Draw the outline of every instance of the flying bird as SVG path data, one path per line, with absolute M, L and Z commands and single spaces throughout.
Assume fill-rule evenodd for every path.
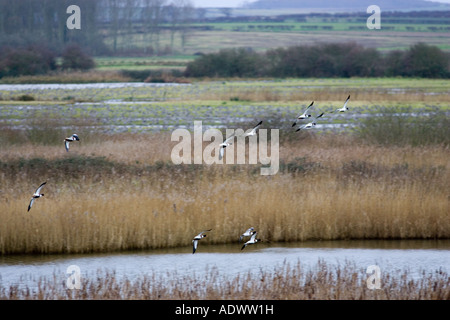
M 317 119 L 323 116 L 325 114 L 323 113 L 322 113 L 316 117 L 315 118 L 314 120 L 304 125 L 299 127 L 296 131 L 297 132 L 303 129 L 310 129 L 316 126 L 317 122 Z
M 229 146 L 234 142 L 230 140 L 233 140 L 235 136 L 236 135 L 231 135 L 233 136 L 228 137 L 224 142 L 219 145 L 219 159 L 220 161 L 223 157 L 224 153 L 224 149 L 228 146 Z
M 80 141 L 80 140 L 77 134 L 71 134 L 73 135 L 69 137 L 64 139 L 66 151 L 69 151 L 69 143 L 75 141 Z
M 261 125 L 263 121 L 261 121 L 255 126 L 254 126 L 250 132 L 244 134 L 244 136 L 251 136 L 256 135 L 256 132 L 257 130 Z
M 350 95 L 349 95 L 344 104 L 342 108 L 339 108 L 334 111 L 331 111 L 331 113 L 334 112 L 344 112 L 350 109 L 347 106 L 347 104 L 350 98 Z
M 240 243 L 244 237 L 246 237 L 251 236 L 253 231 L 254 231 L 254 227 L 251 227 L 248 229 L 240 236 L 239 241 Z
M 205 230 L 200 233 L 196 236 L 194 238 L 192 241 L 193 245 L 193 255 L 196 251 L 198 246 L 198 241 L 207 236 L 205 233 L 210 231 L 213 229 L 208 229 L 210 230 Z
M 41 197 L 45 195 L 44 194 L 40 194 L 40 192 L 42 188 L 46 183 L 46 181 L 39 186 L 33 195 L 31 199 L 29 204 L 27 212 L 28 210 L 29 212 L 35 200 L 36 199 Z
M 293 128 L 297 123 L 298 119 L 299 120 L 305 119 L 311 117 L 311 114 L 309 113 L 308 112 L 310 108 L 311 108 L 314 103 L 314 101 L 311 102 L 311 103 L 302 114 L 298 116 L 296 120 L 292 125 Z
M 254 244 L 261 241 L 261 239 L 256 239 L 257 233 L 258 232 L 254 231 L 252 233 L 251 239 L 246 242 L 245 243 L 242 247 L 241 250 L 243 250 L 247 245 Z

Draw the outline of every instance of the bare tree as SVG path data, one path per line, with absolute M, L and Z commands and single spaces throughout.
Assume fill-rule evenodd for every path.
M 144 6 L 143 11 L 143 19 L 142 17 L 144 34 L 145 52 L 147 53 L 148 44 L 150 44 L 154 51 L 158 53 L 160 49 L 160 45 L 159 40 L 161 28 L 160 26 L 163 21 L 163 15 L 162 11 L 165 4 L 167 0 L 145 0 L 143 4 Z

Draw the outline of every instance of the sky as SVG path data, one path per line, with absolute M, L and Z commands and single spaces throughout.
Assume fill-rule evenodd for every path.
M 195 7 L 239 7 L 245 2 L 251 3 L 252 2 L 257 1 L 255 0 L 191 0 L 191 1 Z M 450 3 L 450 0 L 432 0 L 436 2 Z

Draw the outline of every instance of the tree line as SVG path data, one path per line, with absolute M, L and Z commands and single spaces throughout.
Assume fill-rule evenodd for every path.
M 185 73 L 186 77 L 376 77 L 391 76 L 441 78 L 450 78 L 450 55 L 437 47 L 421 43 L 414 44 L 406 50 L 397 50 L 384 54 L 373 48 L 368 48 L 355 43 L 332 43 L 271 49 L 261 53 L 245 48 L 223 49 L 216 53 L 204 54 L 188 64 Z
M 22 47 L 38 44 L 49 48 L 59 54 L 67 45 L 75 43 L 88 53 L 92 55 L 113 54 L 133 49 L 135 37 L 139 37 L 139 41 L 146 43 L 144 53 L 157 53 L 162 49 L 160 43 L 160 33 L 166 30 L 169 34 L 171 51 L 175 44 L 175 37 L 179 37 L 182 47 L 185 43 L 189 32 L 188 25 L 194 14 L 194 9 L 189 0 L 101 0 L 97 1 L 89 0 L 0 0 L 0 49 L 4 47 Z M 72 30 L 66 27 L 66 23 L 69 16 L 66 9 L 71 5 L 77 5 L 81 12 L 81 29 Z

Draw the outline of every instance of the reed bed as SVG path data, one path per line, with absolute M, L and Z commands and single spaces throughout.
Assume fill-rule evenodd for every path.
M 9 300 L 152 300 L 307 300 L 444 300 L 450 299 L 449 282 L 449 274 L 438 269 L 435 273 L 425 274 L 419 279 L 411 277 L 409 270 L 381 274 L 380 289 L 370 289 L 367 285 L 368 274 L 349 263 L 342 265 L 329 265 L 319 260 L 316 265 L 306 269 L 300 262 L 292 265 L 285 263 L 273 271 L 261 271 L 258 275 L 238 274 L 234 277 L 224 278 L 215 268 L 197 273 L 200 275 L 180 276 L 176 274 L 168 274 L 163 277 L 157 277 L 153 274 L 145 274 L 136 279 L 117 277 L 114 271 L 98 270 L 96 274 L 89 277 L 81 277 L 81 289 L 70 290 L 65 285 L 65 280 L 56 274 L 51 278 L 39 278 L 37 288 L 21 286 L 17 284 L 6 287 L 0 285 L 0 299 Z
M 4 77 L 0 80 L 2 84 L 27 84 L 58 83 L 85 83 L 100 82 L 98 83 L 107 82 L 126 82 L 133 81 L 133 79 L 124 75 L 120 71 L 112 70 L 92 70 L 90 71 L 71 71 L 69 72 L 63 71 L 51 73 L 44 75 L 24 75 L 16 77 Z
M 363 101 L 371 103 L 375 102 L 412 103 L 418 102 L 427 103 L 434 103 L 438 102 L 445 103 L 449 102 L 447 93 L 438 94 L 432 97 L 426 92 L 422 92 L 415 90 L 411 90 L 407 89 L 403 92 L 393 94 L 389 89 L 377 88 L 360 88 L 356 87 L 352 88 L 336 88 L 332 90 L 328 88 L 318 88 L 298 90 L 296 91 L 265 87 L 257 88 L 232 87 L 227 90 L 217 92 L 216 90 L 203 92 L 195 97 L 195 99 L 202 100 L 245 101 L 257 102 L 296 101 L 301 102 L 313 100 L 325 103 L 330 101 L 335 102 L 342 101 L 350 92 L 356 101 Z
M 61 156 L 61 147 L 50 148 L 45 158 L 34 157 L 43 150 L 31 151 L 27 158 L 15 158 L 10 155 L 21 155 L 20 146 L 9 146 L 7 154 L 0 152 L 0 181 L 2 188 L 0 195 L 0 253 L 78 253 L 188 246 L 193 236 L 202 230 L 213 228 L 207 243 L 214 244 L 235 242 L 239 234 L 251 226 L 255 226 L 264 242 L 349 239 L 440 239 L 450 238 L 448 149 L 439 145 L 420 148 L 408 146 L 392 147 L 362 144 L 350 136 L 337 137 L 325 135 L 308 139 L 303 142 L 285 143 L 280 150 L 280 172 L 273 176 L 260 176 L 258 165 L 173 165 L 164 155 L 159 157 L 150 154 L 164 154 L 171 145 L 165 136 L 148 138 L 143 157 L 138 148 L 128 147 L 136 143 L 134 134 L 107 146 L 100 147 L 93 143 L 87 151 Z M 30 212 L 26 212 L 29 200 L 36 187 L 43 181 L 48 181 L 43 190 L 45 196 L 36 201 Z

